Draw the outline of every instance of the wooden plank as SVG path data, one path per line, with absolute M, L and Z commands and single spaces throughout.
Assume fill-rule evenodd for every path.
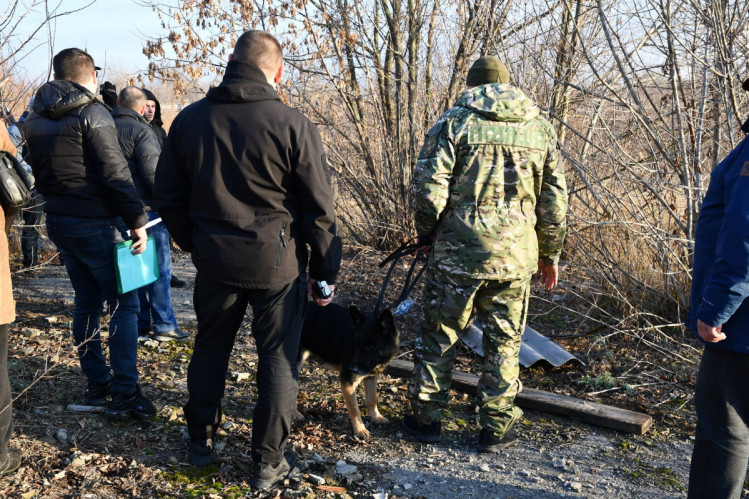
M 515 403 L 520 407 L 562 416 L 578 420 L 586 423 L 633 434 L 642 435 L 653 425 L 652 417 L 646 414 L 619 408 L 578 398 L 556 394 L 540 390 L 526 388 L 515 398 Z M 463 393 L 475 394 L 479 376 L 461 372 L 453 372 L 452 388 Z M 385 372 L 391 376 L 407 378 L 412 375 L 413 363 L 395 358 L 390 364 Z

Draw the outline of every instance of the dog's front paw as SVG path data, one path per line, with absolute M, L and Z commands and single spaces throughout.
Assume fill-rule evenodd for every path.
M 364 425 L 362 424 L 361 426 L 354 428 L 353 432 L 355 438 L 361 441 L 369 441 L 371 436 L 370 433 Z
M 380 414 L 376 414 L 378 415 L 373 415 L 369 418 L 372 423 L 380 425 L 384 425 L 389 423 L 390 421 L 385 417 Z

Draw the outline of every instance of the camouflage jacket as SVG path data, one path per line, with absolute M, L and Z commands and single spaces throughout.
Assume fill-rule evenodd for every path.
M 468 89 L 428 132 L 414 171 L 414 208 L 417 233 L 421 236 L 435 236 L 430 263 L 445 271 L 476 279 L 509 280 L 526 277 L 536 271 L 538 260 L 557 264 L 561 251 L 566 229 L 567 192 L 565 178 L 560 164 L 556 133 L 550 123 L 540 116 L 540 109 L 517 88 L 506 84 L 487 84 Z

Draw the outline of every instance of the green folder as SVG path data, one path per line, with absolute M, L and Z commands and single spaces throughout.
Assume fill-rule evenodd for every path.
M 142 253 L 134 256 L 129 249 L 132 244 L 132 240 L 125 241 L 115 244 L 114 253 L 117 280 L 118 294 L 122 294 L 155 282 L 160 276 L 158 268 L 157 253 L 153 236 L 149 235 L 147 239 L 147 245 L 146 250 Z

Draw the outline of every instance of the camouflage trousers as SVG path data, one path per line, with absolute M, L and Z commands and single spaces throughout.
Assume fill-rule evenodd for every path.
M 482 372 L 477 388 L 481 427 L 491 429 L 498 436 L 503 435 L 522 415 L 522 410 L 514 405 L 514 399 L 522 388 L 519 378 L 519 351 L 526 320 L 531 277 L 512 281 L 477 280 L 453 275 L 430 267 L 427 272 L 424 293 L 424 314 L 420 336 L 416 339 L 414 347 L 414 372 L 408 388 L 408 394 L 415 417 L 422 424 L 440 421 L 448 404 L 449 390 L 456 353 L 456 343 L 476 315 L 483 325 L 483 339 L 484 359 Z

